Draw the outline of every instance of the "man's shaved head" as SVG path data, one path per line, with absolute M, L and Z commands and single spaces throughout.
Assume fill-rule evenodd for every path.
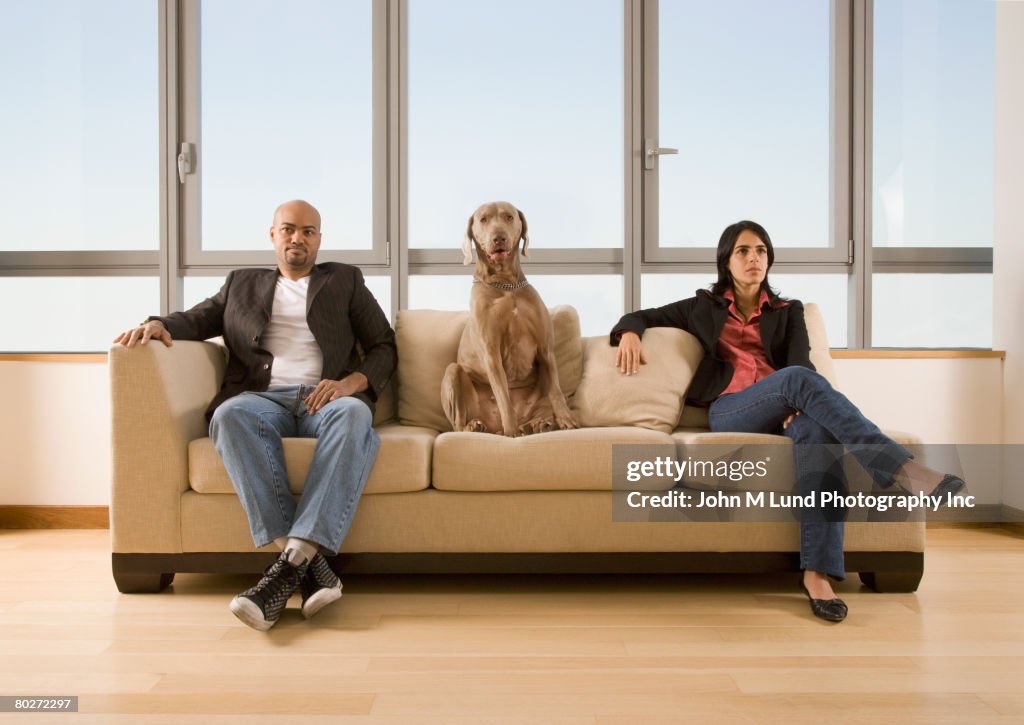
M 270 236 L 274 246 L 281 274 L 293 280 L 309 275 L 314 266 L 321 239 L 320 227 L 322 218 L 314 206 L 303 200 L 293 200 L 279 205 L 275 211 L 273 223 L 270 230 Z
M 315 215 L 317 231 L 320 231 L 321 221 L 320 214 L 316 208 L 304 200 L 293 200 L 280 204 L 275 210 L 273 220 L 273 225 L 277 226 L 280 220 L 282 213 L 290 217 L 294 214 L 311 213 Z

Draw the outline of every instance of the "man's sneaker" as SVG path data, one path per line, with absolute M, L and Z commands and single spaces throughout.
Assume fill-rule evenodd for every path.
M 263 577 L 255 586 L 237 595 L 230 603 L 230 609 L 242 622 L 255 629 L 262 631 L 269 630 L 279 619 L 288 600 L 298 587 L 308 568 L 308 561 L 300 565 L 295 565 L 288 561 L 290 549 L 281 553 L 278 559 L 266 569 Z
M 311 561 L 300 583 L 302 598 L 302 614 L 307 619 L 312 617 L 327 605 L 339 599 L 342 595 L 342 585 L 339 578 L 333 573 L 325 558 L 318 552 Z

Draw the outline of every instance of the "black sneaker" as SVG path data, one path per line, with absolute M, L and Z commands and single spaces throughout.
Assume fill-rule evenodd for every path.
M 342 595 L 342 584 L 321 554 L 317 553 L 311 561 L 300 583 L 302 598 L 302 614 L 307 619 L 312 617 L 327 605 L 339 599 Z
M 230 609 L 242 622 L 255 629 L 262 631 L 269 630 L 279 619 L 288 600 L 298 587 L 307 570 L 308 562 L 296 566 L 287 560 L 290 550 L 285 550 L 271 566 L 266 569 L 263 577 L 255 586 L 237 595 L 230 603 Z

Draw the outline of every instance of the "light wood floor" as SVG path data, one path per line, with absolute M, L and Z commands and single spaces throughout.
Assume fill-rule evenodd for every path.
M 120 595 L 110 577 L 107 531 L 0 531 L 0 695 L 79 695 L 80 714 L 0 715 L 3 722 L 272 722 L 321 723 L 372 718 L 390 722 L 554 722 L 600 724 L 651 722 L 1023 722 L 1024 706 L 1024 539 L 1001 529 L 929 529 L 925 576 L 918 593 L 880 595 L 862 589 L 855 575 L 838 587 L 852 611 L 846 622 L 835 626 L 813 619 L 793 576 L 577 577 L 363 577 L 346 580 L 344 598 L 307 623 L 294 607 L 266 634 L 247 629 L 227 611 L 229 598 L 252 583 L 250 576 L 179 575 L 170 591 L 156 595 Z

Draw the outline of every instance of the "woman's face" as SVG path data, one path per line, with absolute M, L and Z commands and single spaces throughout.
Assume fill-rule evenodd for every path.
M 728 266 L 734 285 L 746 286 L 751 285 L 759 286 L 766 277 L 768 269 L 768 251 L 767 247 L 757 234 L 749 230 L 744 230 L 739 235 L 734 245 Z

